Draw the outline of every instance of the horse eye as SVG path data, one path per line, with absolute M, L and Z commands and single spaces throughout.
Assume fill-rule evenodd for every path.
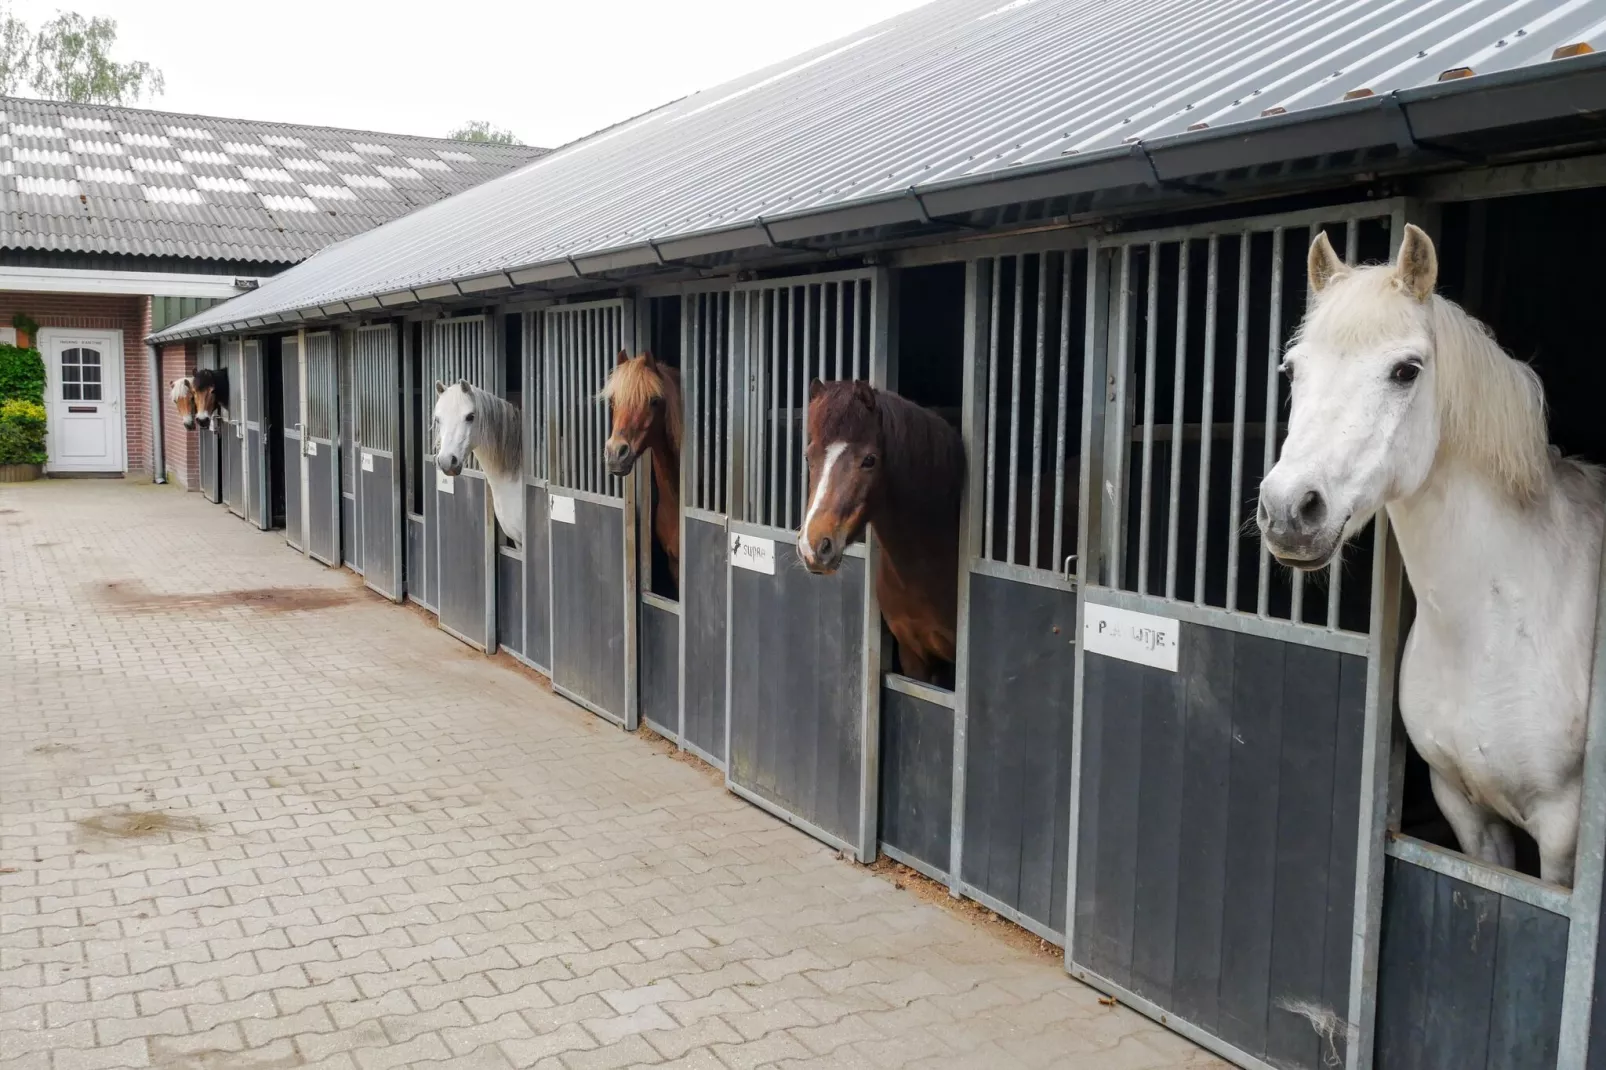
M 650 399 L 651 408 L 661 408 L 664 403 L 664 398 L 661 396 L 655 396 Z
M 473 412 L 465 413 L 464 420 L 465 423 L 473 421 L 475 415 Z
M 1391 378 L 1395 383 L 1406 384 L 1414 382 L 1420 373 L 1421 365 L 1413 361 L 1404 361 L 1395 365 L 1391 372 Z
M 874 468 L 877 460 L 875 454 L 870 454 L 865 456 L 861 462 L 861 468 L 868 469 Z

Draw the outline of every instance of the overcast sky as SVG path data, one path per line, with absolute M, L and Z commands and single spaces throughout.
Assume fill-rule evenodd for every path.
M 166 75 L 166 93 L 142 105 L 175 111 L 438 136 L 469 119 L 483 119 L 514 132 L 526 144 L 555 146 L 661 104 L 779 60 L 919 5 L 922 0 L 659 0 L 655 2 L 578 0 L 495 3 L 470 0 L 424 5 L 333 0 L 273 0 L 261 4 L 213 0 L 12 0 L 13 12 L 35 27 L 61 9 L 116 18 L 120 34 L 115 58 L 150 60 Z

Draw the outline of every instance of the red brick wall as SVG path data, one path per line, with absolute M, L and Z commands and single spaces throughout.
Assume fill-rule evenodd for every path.
M 168 480 L 187 490 L 199 490 L 197 440 L 195 431 L 185 429 L 177 412 L 166 399 L 173 380 L 193 374 L 196 366 L 196 349 L 193 344 L 177 343 L 164 346 L 161 351 L 161 378 L 164 410 L 162 415 L 163 437 Z
M 24 312 L 42 327 L 61 327 L 87 329 L 121 329 L 124 354 L 123 410 L 126 428 L 126 461 L 128 474 L 149 478 L 152 465 L 149 358 L 144 339 L 148 332 L 150 302 L 147 297 L 53 293 L 0 292 L 0 325 L 10 325 L 14 313 Z

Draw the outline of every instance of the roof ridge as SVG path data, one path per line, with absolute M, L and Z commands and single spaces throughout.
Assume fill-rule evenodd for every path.
M 316 130 L 340 134 L 398 138 L 439 143 L 452 146 L 473 145 L 537 157 L 555 150 L 546 147 L 488 142 L 475 142 L 445 137 L 303 123 L 299 123 L 142 108 L 135 108 L 118 105 L 93 104 L 44 98 L 0 95 L 0 108 L 14 103 L 28 105 L 53 105 L 93 112 L 160 116 L 176 120 L 196 120 L 304 130 Z

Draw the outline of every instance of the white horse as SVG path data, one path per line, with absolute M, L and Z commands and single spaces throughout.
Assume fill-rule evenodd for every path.
M 1538 843 L 1544 880 L 1571 886 L 1576 849 L 1605 488 L 1600 470 L 1562 457 L 1548 446 L 1543 391 L 1536 373 L 1501 350 L 1484 326 L 1434 291 L 1438 264 L 1432 242 L 1422 230 L 1407 225 L 1395 263 L 1351 269 L 1338 258 L 1324 234 L 1311 243 L 1308 266 L 1311 306 L 1283 365 L 1291 380 L 1292 410 L 1281 458 L 1262 483 L 1258 519 L 1265 544 L 1279 561 L 1299 569 L 1321 569 L 1380 507 L 1387 510 L 1419 605 L 1400 668 L 1399 705 L 1408 736 L 1431 768 L 1433 794 L 1465 851 L 1486 862 L 1512 868 L 1516 857 L 1510 825 L 1526 830 Z
M 495 515 L 505 534 L 517 545 L 522 546 L 525 532 L 525 499 L 522 475 L 522 420 L 519 408 L 461 379 L 452 388 L 436 381 L 437 400 L 433 412 L 433 427 L 439 444 L 435 459 L 440 471 L 452 477 L 460 474 L 471 450 L 485 473 Z

